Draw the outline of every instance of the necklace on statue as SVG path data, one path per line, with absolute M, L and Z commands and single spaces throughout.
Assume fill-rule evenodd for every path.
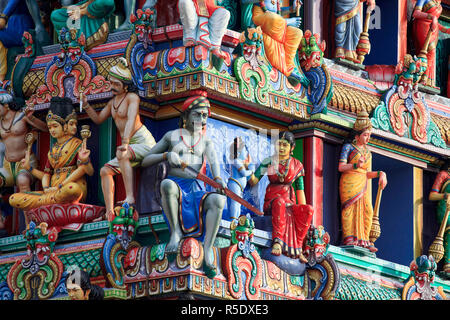
M 183 137 L 182 130 L 180 127 L 180 135 L 182 142 L 186 145 L 184 146 L 188 147 L 188 151 L 192 154 L 194 154 L 194 147 L 198 145 L 201 140 L 202 136 L 202 134 L 201 133 L 198 140 L 195 144 L 191 145 L 188 145 L 185 141 Z
M 5 128 L 3 122 L 3 116 L 1 119 L 0 124 L 2 128 L 5 132 L 6 133 L 10 133 L 11 131 L 12 126 L 14 122 L 15 117 L 17 113 L 17 111 L 15 111 L 14 116 L 13 116 L 10 124 L 8 128 Z
M 125 95 L 120 102 L 116 108 L 115 104 L 115 100 L 113 100 L 113 108 L 115 111 L 116 112 L 117 112 L 125 98 L 126 98 L 127 94 L 125 94 Z
M 277 170 L 277 175 L 279 179 L 279 180 L 282 184 L 284 182 L 289 170 L 291 158 L 290 156 L 287 160 L 281 160 L 280 163 L 281 165 L 285 165 L 284 172 L 282 173 L 279 172 L 279 170 Z
M 59 160 L 62 155 L 62 151 L 67 143 L 74 138 L 72 137 L 67 140 L 61 145 L 60 146 L 58 142 L 57 141 L 54 145 L 52 149 L 54 148 L 58 148 L 57 149 L 54 153 L 53 150 L 50 154 L 50 157 L 56 162 L 54 163 L 58 163 Z

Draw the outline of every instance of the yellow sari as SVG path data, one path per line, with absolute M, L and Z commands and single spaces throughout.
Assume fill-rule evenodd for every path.
M 86 180 L 84 176 L 76 181 L 68 183 L 59 188 L 59 185 L 73 172 L 77 169 L 78 152 L 83 142 L 79 138 L 72 137 L 60 146 L 54 145 L 48 155 L 48 159 L 44 171 L 51 174 L 51 178 L 50 187 L 57 187 L 58 189 L 54 191 L 50 191 L 45 193 L 41 191 L 18 193 L 13 194 L 9 200 L 11 206 L 27 211 L 38 207 L 53 204 L 58 204 L 75 203 L 86 198 L 87 190 Z
M 363 246 L 370 246 L 369 237 L 372 224 L 373 210 L 371 199 L 368 188 L 367 172 L 371 167 L 372 158 L 371 153 L 368 149 L 362 150 L 352 144 L 345 144 L 341 155 L 340 162 L 356 164 L 362 156 L 365 161 L 360 168 L 352 170 L 342 173 L 340 180 L 340 186 L 339 190 L 341 202 L 342 216 L 343 240 L 343 244 L 353 244 Z

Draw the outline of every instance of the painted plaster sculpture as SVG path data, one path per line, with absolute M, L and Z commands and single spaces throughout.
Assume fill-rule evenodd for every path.
M 22 165 L 21 160 L 25 158 L 28 148 L 25 138 L 31 128 L 35 128 L 45 132 L 48 131 L 45 123 L 37 118 L 33 114 L 34 110 L 31 108 L 25 108 L 23 111 L 20 101 L 12 96 L 9 92 L 2 88 L 0 92 L 0 136 L 5 146 L 5 157 L 3 161 L 3 165 L 0 169 L 0 187 L 10 187 L 16 185 L 20 192 L 24 192 L 31 191 L 31 185 L 33 181 L 33 177 L 27 169 Z M 30 154 L 30 166 L 34 168 L 37 166 L 37 160 L 34 154 Z
M 141 161 L 154 145 L 155 141 L 151 133 L 141 121 L 139 113 L 139 106 L 140 100 L 136 88 L 133 84 L 131 73 L 124 58 L 120 58 L 119 62 L 109 70 L 109 80 L 111 83 L 111 90 L 114 96 L 101 111 L 97 113 L 88 103 L 86 95 L 82 95 L 81 101 L 83 108 L 91 119 L 97 124 L 100 124 L 111 116 L 114 120 L 121 137 L 122 138 L 121 145 L 117 147 L 116 157 L 104 165 L 100 172 L 101 178 L 102 189 L 105 200 L 106 211 L 109 221 L 114 218 L 113 206 L 114 204 L 114 182 L 113 177 L 118 174 L 121 174 L 125 185 L 126 197 L 123 201 L 131 205 L 135 205 L 135 200 L 133 180 L 133 168 L 140 165 Z
M 261 163 L 249 180 L 250 185 L 255 185 L 263 176 L 267 174 L 270 182 L 266 190 L 264 202 L 264 213 L 272 216 L 272 254 L 278 256 L 283 254 L 291 258 L 299 258 L 302 263 L 307 261 L 303 254 L 303 242 L 310 226 L 314 211 L 312 206 L 306 204 L 303 181 L 304 171 L 302 163 L 298 160 L 292 157 L 292 153 L 295 147 L 295 139 L 293 134 L 289 132 L 280 132 L 277 148 L 277 154 L 262 161 Z M 294 189 L 293 184 L 295 185 L 296 191 Z
M 252 20 L 255 25 L 260 27 L 263 33 L 264 50 L 265 54 L 271 65 L 285 75 L 290 83 L 294 86 L 301 83 L 305 86 L 309 86 L 309 80 L 305 77 L 300 68 L 296 63 L 295 59 L 300 42 L 303 36 L 303 32 L 299 28 L 301 21 L 301 17 L 296 17 L 285 19 L 280 15 L 280 1 L 261 0 L 253 5 L 252 12 Z M 297 1 L 295 5 L 300 5 Z M 243 1 L 246 2 L 255 2 L 253 1 Z
M 426 255 L 422 255 L 413 260 L 410 265 L 410 276 L 405 285 L 402 291 L 402 300 L 447 300 L 446 296 L 441 286 L 437 287 L 433 286 L 435 278 L 435 272 L 437 268 L 437 264 L 432 256 L 427 257 Z
M 25 0 L 10 0 L 0 16 L 0 81 L 4 80 L 8 70 L 7 57 L 7 52 L 9 48 L 16 47 L 21 47 L 22 45 L 21 39 L 24 32 L 34 28 L 34 24 L 32 18 L 29 13 Z
M 367 2 L 366 19 L 365 25 L 368 23 L 367 18 L 374 9 L 375 7 L 375 0 L 335 0 L 335 15 L 336 19 L 335 36 L 335 46 L 336 44 L 335 58 L 342 58 L 357 63 L 363 63 L 358 56 L 357 47 L 360 40 L 360 36 L 363 31 L 362 21 L 360 13 L 362 2 Z
M 326 45 L 325 40 L 320 41 L 320 37 L 318 33 L 313 35 L 310 30 L 306 30 L 304 36 L 300 42 L 299 53 L 299 58 L 301 67 L 305 75 L 310 82 L 310 86 L 308 92 L 308 98 L 311 102 L 313 106 L 310 114 L 321 113 L 327 113 L 327 105 L 331 100 L 333 93 L 332 79 L 324 62 L 323 57 Z
M 58 257 L 53 251 L 58 235 L 56 231 L 48 228 L 46 223 L 42 223 L 37 226 L 32 220 L 23 235 L 27 242 L 27 256 L 22 259 L 18 259 L 10 269 L 8 273 L 7 280 L 8 286 L 14 295 L 14 300 L 48 299 L 53 295 L 64 271 L 64 265 Z M 34 281 L 39 279 L 41 281 Z
M 78 268 L 72 268 L 69 273 L 66 279 L 65 283 L 67 292 L 71 300 L 104 300 L 104 292 L 102 288 L 98 286 L 91 283 L 89 275 L 87 272 Z
M 178 0 L 178 9 L 180 13 L 180 17 L 183 27 L 183 44 L 185 47 L 189 47 L 197 45 L 201 45 L 212 51 L 210 52 L 219 58 L 223 59 L 227 57 L 220 49 L 223 37 L 226 31 L 230 15 L 229 11 L 222 7 L 215 5 L 214 0 L 198 1 L 200 0 Z
M 375 109 L 373 113 L 372 123 L 375 128 L 393 132 L 399 136 L 411 138 L 423 144 L 429 143 L 441 148 L 445 148 L 445 143 L 442 138 L 438 128 L 431 118 L 430 111 L 424 96 L 418 89 L 419 82 L 427 67 L 427 58 L 425 54 L 418 57 L 407 54 L 399 62 L 395 68 L 395 75 L 393 85 L 381 96 L 381 102 Z
M 50 134 L 56 141 L 49 152 L 47 161 L 43 172 L 36 168 L 31 167 L 30 159 L 27 157 L 21 162 L 24 168 L 30 172 L 35 177 L 41 180 L 43 191 L 25 192 L 14 193 L 9 200 L 11 206 L 26 211 L 46 205 L 75 203 L 86 198 L 87 194 L 87 186 L 85 178 L 86 174 L 93 175 L 93 168 L 89 158 L 90 152 L 83 143 L 83 141 L 75 137 L 77 122 L 77 117 L 70 98 L 56 98 L 52 99 L 49 111 L 46 118 Z
M 251 161 L 251 158 L 249 154 L 248 149 L 243 141 L 241 137 L 236 137 L 233 142 L 230 149 L 231 175 L 228 180 L 227 184 L 227 188 L 242 198 L 244 190 L 247 184 L 247 177 L 253 174 L 253 170 L 249 170 L 249 165 Z M 240 216 L 241 210 L 241 204 L 234 200 L 228 197 L 227 201 L 229 215 L 231 219 L 236 219 Z
M 439 24 L 438 20 L 442 12 L 441 0 L 418 0 L 415 5 L 414 10 L 412 15 L 413 19 L 413 35 L 416 53 L 417 56 L 423 49 L 426 53 L 426 57 L 428 62 L 428 67 L 421 79 L 420 82 L 425 85 L 435 87 L 436 61 L 436 48 L 438 40 L 439 32 L 450 33 L 450 29 L 446 28 Z
M 433 201 L 437 201 L 437 219 L 443 231 L 443 235 L 440 235 L 441 239 L 441 245 L 440 255 L 435 259 L 438 263 L 443 254 L 444 259 L 443 272 L 446 277 L 450 277 L 450 226 L 448 214 L 447 216 L 450 191 L 450 174 L 449 167 L 450 161 L 448 158 L 436 177 L 429 196 L 429 200 Z
M 370 138 L 372 126 L 367 113 L 364 111 L 357 113 L 357 118 L 354 124 L 353 129 L 343 146 L 340 157 L 338 170 L 341 174 L 339 189 L 342 210 L 341 214 L 343 234 L 343 244 L 356 246 L 367 248 L 372 252 L 376 252 L 377 249 L 371 240 L 371 231 L 373 227 L 373 216 L 378 217 L 378 212 L 372 208 L 370 195 L 367 188 L 370 179 L 379 178 L 377 200 L 378 206 L 381 196 L 381 192 L 385 187 L 387 183 L 387 179 L 386 174 L 382 171 L 375 172 L 369 171 L 371 167 L 372 157 L 368 145 Z
M 195 92 L 193 96 L 188 98 L 183 104 L 180 129 L 167 132 L 164 136 L 152 149 L 143 161 L 143 166 L 149 166 L 155 163 L 167 160 L 171 166 L 167 178 L 161 182 L 161 197 L 163 211 L 170 227 L 170 240 L 166 247 L 166 253 L 172 253 L 177 252 L 180 241 L 183 237 L 199 237 L 204 239 L 204 259 L 203 268 L 208 277 L 213 278 L 217 273 L 214 256 L 213 246 L 217 234 L 226 200 L 224 195 L 212 192 L 207 192 L 203 186 L 190 171 L 184 171 L 186 165 L 198 172 L 203 170 L 205 165 L 204 156 L 208 161 L 215 181 L 224 189 L 226 185 L 220 176 L 220 168 L 216 153 L 210 140 L 205 133 L 207 121 L 210 114 L 210 103 L 203 92 Z
M 44 74 L 46 83 L 39 86 L 27 101 L 27 104 L 32 105 L 48 103 L 52 97 L 63 97 L 70 96 L 79 97 L 82 92 L 85 95 L 104 93 L 110 91 L 110 82 L 105 79 L 101 74 L 97 74 L 97 67 L 95 62 L 86 52 L 86 39 L 83 33 L 78 35 L 77 30 L 63 27 L 58 34 L 58 41 L 61 47 L 61 51 L 58 55 L 54 55 L 50 61 L 46 64 Z
M 115 5 L 113 0 L 81 0 L 76 4 L 53 11 L 51 15 L 51 20 L 58 35 L 63 28 L 71 30 L 73 29 L 77 31 L 77 36 L 84 34 L 86 41 L 86 51 L 87 51 L 96 46 L 105 42 L 109 33 L 109 27 L 107 21 L 108 17 L 115 11 Z
M 125 19 L 121 26 L 120 26 L 116 29 L 120 31 L 132 29 L 133 27 L 132 21 L 130 19 L 131 16 L 135 14 L 137 8 L 137 4 L 138 0 L 125 0 L 123 1 L 124 5 L 124 13 Z M 154 8 L 156 4 L 159 1 L 155 0 L 146 0 L 141 9 L 145 11 L 146 9 L 150 9 Z

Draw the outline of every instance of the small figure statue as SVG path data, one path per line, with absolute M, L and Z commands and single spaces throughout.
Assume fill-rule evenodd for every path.
M 436 177 L 429 196 L 429 201 L 438 201 L 437 208 L 437 219 L 440 224 L 444 223 L 443 219 L 444 219 L 447 208 L 447 202 L 449 201 L 450 189 L 450 160 L 448 157 L 444 164 L 440 169 L 440 171 Z M 446 225 L 444 233 L 444 260 L 443 271 L 446 277 L 450 277 L 450 216 L 447 220 Z
M 336 19 L 335 36 L 335 46 L 336 44 L 335 58 L 342 58 L 356 63 L 360 63 L 356 50 L 360 37 L 362 30 L 363 32 L 362 19 L 360 14 L 362 2 L 366 2 L 368 6 L 366 13 L 368 16 L 375 8 L 375 0 L 335 0 L 335 15 Z
M 416 53 L 418 57 L 422 49 L 425 50 L 427 59 L 428 66 L 422 78 L 421 83 L 428 86 L 435 86 L 436 48 L 438 40 L 439 32 L 450 33 L 449 28 L 446 28 L 439 24 L 438 20 L 442 11 L 441 0 L 417 0 L 412 16 L 413 18 L 413 35 Z
M 0 81 L 4 81 L 7 71 L 7 54 L 8 48 L 15 47 L 22 47 L 22 36 L 24 32 L 34 28 L 33 20 L 29 13 L 25 0 L 10 0 L 3 11 L 0 15 Z
M 113 0 L 82 0 L 76 4 L 53 11 L 51 15 L 51 20 L 58 35 L 62 28 L 75 29 L 78 31 L 77 37 L 84 33 L 86 40 L 85 50 L 88 51 L 92 48 L 105 42 L 107 39 L 109 33 L 109 29 L 107 19 L 115 11 L 115 5 Z
M 188 165 L 191 170 L 201 171 L 206 164 L 204 158 L 208 160 L 215 181 L 225 189 L 226 185 L 220 176 L 220 169 L 219 164 L 212 141 L 206 135 L 207 120 L 210 114 L 210 104 L 205 93 L 201 92 L 186 100 L 183 105 L 183 112 L 180 119 L 180 128 L 167 132 L 164 136 L 151 150 L 142 162 L 142 166 L 149 166 L 162 161 L 168 161 L 170 166 L 168 177 L 161 182 L 161 199 L 163 211 L 168 221 L 171 233 L 169 242 L 166 247 L 166 253 L 172 253 L 177 252 L 179 243 L 183 237 L 204 237 L 204 261 L 203 268 L 208 277 L 213 278 L 217 272 L 214 262 L 214 256 L 213 245 L 217 234 L 226 200 L 224 195 L 216 193 L 209 193 L 205 191 L 204 184 L 199 182 L 192 174 L 184 169 Z
M 378 250 L 370 240 L 370 234 L 374 212 L 371 203 L 371 196 L 368 191 L 367 186 L 370 179 L 379 178 L 379 188 L 384 189 L 387 184 L 387 179 L 386 174 L 382 171 L 374 172 L 370 171 L 372 159 L 371 153 L 367 146 L 370 140 L 372 125 L 367 112 L 363 111 L 358 113 L 355 123 L 347 141 L 343 146 L 340 157 L 338 170 L 342 173 L 339 188 L 342 212 L 343 245 L 354 245 L 367 248 L 372 252 L 376 252 Z
M 83 142 L 72 134 L 74 130 L 69 128 L 69 122 L 73 119 L 71 126 L 76 126 L 76 120 L 77 116 L 72 104 L 72 100 L 68 98 L 53 97 L 50 103 L 50 109 L 46 117 L 48 129 L 52 137 L 56 140 L 48 154 L 48 158 L 43 172 L 31 166 L 29 157 L 27 156 L 20 162 L 23 168 L 27 170 L 35 177 L 41 180 L 43 191 L 25 192 L 16 193 L 10 196 L 9 201 L 11 206 L 26 211 L 42 206 L 53 204 L 58 204 L 75 203 L 79 201 L 84 201 L 87 195 L 87 186 L 84 174 L 93 175 L 93 167 L 89 159 L 90 153 Z
M 303 36 L 303 31 L 299 29 L 301 22 L 301 17 L 294 17 L 285 19 L 280 15 L 281 9 L 281 5 L 280 0 L 273 1 L 269 0 L 260 0 L 259 3 L 255 3 L 252 10 L 252 21 L 262 29 L 265 54 L 271 65 L 285 75 L 290 83 L 294 86 L 301 83 L 305 86 L 309 86 L 309 81 L 304 75 L 295 60 L 299 46 Z M 300 6 L 301 2 L 295 0 L 295 6 Z M 244 0 L 244 3 L 253 1 Z
M 139 0 L 124 0 L 125 19 L 121 26 L 118 27 L 117 30 L 122 31 L 127 30 L 131 30 L 133 26 L 130 20 L 131 15 L 136 13 L 136 5 L 138 1 Z M 155 7 L 157 0 L 146 0 L 142 8 L 143 11 L 148 8 L 150 9 Z
M 111 90 L 114 96 L 98 114 L 88 103 L 86 95 L 82 95 L 81 99 L 83 108 L 94 123 L 99 124 L 103 123 L 106 119 L 112 116 L 122 139 L 122 144 L 117 147 L 116 158 L 112 159 L 101 168 L 100 172 L 103 195 L 104 195 L 107 216 L 110 221 L 114 218 L 114 182 L 113 177 L 118 174 L 122 174 L 126 193 L 126 198 L 123 202 L 131 205 L 135 205 L 134 187 L 133 180 L 133 167 L 139 166 L 144 157 L 156 143 L 151 133 L 141 121 L 139 113 L 139 107 L 140 99 L 137 93 L 137 88 L 134 86 L 131 73 L 124 58 L 120 58 L 119 62 L 109 70 L 109 80 L 111 83 Z
M 96 285 L 91 284 L 89 275 L 86 271 L 75 268 L 70 271 L 70 272 L 66 279 L 66 286 L 67 292 L 71 300 L 104 300 L 104 292 L 102 288 Z
M 242 198 L 243 193 L 245 188 L 247 184 L 247 177 L 254 173 L 252 170 L 249 170 L 249 166 L 251 159 L 248 150 L 241 137 L 236 137 L 233 142 L 230 148 L 230 160 L 232 164 L 231 169 L 231 175 L 228 181 L 227 186 L 229 190 L 230 190 Z M 228 207 L 229 215 L 231 219 L 236 219 L 240 216 L 241 210 L 241 206 L 238 202 L 229 198 L 227 203 Z
M 263 207 L 265 214 L 272 215 L 272 254 L 278 256 L 283 254 L 291 258 L 298 258 L 301 262 L 306 263 L 307 261 L 303 254 L 303 243 L 311 223 L 314 211 L 312 206 L 306 204 L 303 179 L 304 173 L 304 168 L 301 162 L 293 157 L 292 154 L 295 147 L 295 136 L 290 132 L 285 131 L 280 132 L 277 147 L 277 153 L 271 157 L 264 159 L 250 179 L 248 183 L 252 186 L 256 185 L 263 176 L 267 174 L 270 182 L 267 187 Z M 294 191 L 293 183 L 295 186 L 296 191 Z
M 211 51 L 211 53 L 220 58 L 226 58 L 226 55 L 220 49 L 223 37 L 226 31 L 230 17 L 230 12 L 223 7 L 216 6 L 214 0 L 207 0 L 203 1 L 197 0 L 178 0 L 178 8 L 180 13 L 180 17 L 183 27 L 183 44 L 185 47 L 189 47 L 197 45 L 202 45 Z
M 33 181 L 33 177 L 27 169 L 23 167 L 21 160 L 24 159 L 27 151 L 27 145 L 24 137 L 30 132 L 30 126 L 38 129 L 44 132 L 48 131 L 45 123 L 37 118 L 33 115 L 34 109 L 28 107 L 21 111 L 20 101 L 5 90 L 1 88 L 0 93 L 0 136 L 5 147 L 5 155 L 3 160 L 3 164 L 0 168 L 0 187 L 10 187 L 16 185 L 21 193 L 31 191 L 31 185 Z M 38 165 L 35 155 L 31 153 L 30 158 L 30 165 L 33 169 Z

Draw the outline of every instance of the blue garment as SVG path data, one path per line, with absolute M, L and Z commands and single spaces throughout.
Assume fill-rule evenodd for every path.
M 3 12 L 8 18 L 7 28 L 0 30 L 0 40 L 6 48 L 17 47 L 23 47 L 22 38 L 24 32 L 34 28 L 34 23 L 30 14 L 25 0 L 10 0 L 7 5 Z
M 203 240 L 204 234 L 204 217 L 205 213 L 203 209 L 203 204 L 205 199 L 209 193 L 205 189 L 204 183 L 202 181 L 195 179 L 188 179 L 172 176 L 168 176 L 167 178 L 177 183 L 180 189 L 181 195 L 181 204 L 179 212 L 179 221 L 182 232 L 187 237 L 196 237 L 201 238 L 198 240 Z M 165 220 L 166 218 L 164 214 Z
M 335 30 L 335 41 L 337 47 L 341 47 L 347 50 L 351 51 L 355 51 L 359 40 L 360 35 L 362 31 L 362 23 L 360 15 L 359 10 L 358 10 L 355 15 L 350 18 L 344 22 L 336 25 Z M 355 10 L 355 8 L 359 8 L 360 0 L 335 0 L 335 14 L 336 18 L 342 17 Z

